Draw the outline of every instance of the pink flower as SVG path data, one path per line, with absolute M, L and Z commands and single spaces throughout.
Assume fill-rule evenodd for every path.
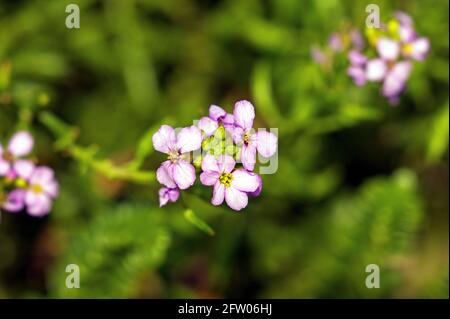
M 329 46 L 333 51 L 338 52 L 342 51 L 344 49 L 344 45 L 342 41 L 341 36 L 337 33 L 332 33 L 329 38 L 328 43 Z
M 398 57 L 400 53 L 400 43 L 397 41 L 384 37 L 383 37 L 378 40 L 377 45 L 377 51 L 380 57 L 385 60 L 388 61 L 395 61 Z
M 202 136 L 200 129 L 194 126 L 183 128 L 176 136 L 173 128 L 167 125 L 162 125 L 158 131 L 153 135 L 152 139 L 155 150 L 163 153 L 168 154 L 168 160 L 162 163 L 157 172 L 157 180 L 162 184 L 169 188 L 173 188 L 186 189 L 193 185 L 196 179 L 194 166 L 190 162 L 190 152 L 201 148 Z
M 34 142 L 33 138 L 29 132 L 22 131 L 13 135 L 5 151 L 0 144 L 0 176 L 5 176 L 10 174 L 13 163 L 18 158 L 28 155 L 31 151 L 33 147 Z
M 405 88 L 412 69 L 412 64 L 408 61 L 402 61 L 392 64 L 393 63 L 388 63 L 381 59 L 374 59 L 367 62 L 366 77 L 369 81 L 383 81 L 382 93 L 392 104 L 396 104 L 398 100 L 398 96 L 402 93 Z
M 203 171 L 200 176 L 201 183 L 208 186 L 213 186 L 213 195 L 211 203 L 216 206 L 222 204 L 225 198 L 225 200 L 228 206 L 234 210 L 238 211 L 246 207 L 248 203 L 248 194 L 251 193 L 256 194 L 262 188 L 261 178 L 256 174 L 243 169 L 234 169 L 235 165 L 235 161 L 231 156 L 225 155 L 220 155 L 217 160 L 213 155 L 207 154 L 202 161 L 202 169 Z
M 233 115 L 226 113 L 226 111 L 220 107 L 215 105 L 211 105 L 209 109 L 209 116 L 200 119 L 197 125 L 201 130 L 205 132 L 206 137 L 212 136 L 220 125 L 223 125 L 227 130 L 231 131 L 234 126 L 234 119 Z
M 160 207 L 165 206 L 169 201 L 171 202 L 175 202 L 178 200 L 180 193 L 178 189 L 176 188 L 170 188 L 164 187 L 159 190 L 159 199 Z
M 257 152 L 264 157 L 269 157 L 275 154 L 277 150 L 277 137 L 272 133 L 265 131 L 260 131 L 256 133 L 253 129 L 253 123 L 255 116 L 254 106 L 248 101 L 243 100 L 235 103 L 234 110 L 235 127 L 233 131 L 233 138 L 235 143 L 242 146 L 241 153 L 241 160 L 245 169 L 252 171 L 254 168 L 256 161 L 256 152 Z
M 347 74 L 352 78 L 354 82 L 357 86 L 361 86 L 365 84 L 366 82 L 365 65 L 367 61 L 367 57 L 355 49 L 352 49 L 348 54 L 348 58 L 351 64 L 348 68 L 347 70 Z
M 43 216 L 49 213 L 52 207 L 53 200 L 58 196 L 59 190 L 59 186 L 54 176 L 54 172 L 51 168 L 44 166 L 35 167 L 32 162 L 24 160 L 19 160 L 14 164 L 14 169 L 18 176 L 20 178 L 27 182 L 23 190 L 24 194 L 17 194 L 18 199 L 22 198 L 29 214 L 33 216 Z
M 15 189 L 8 194 L 5 201 L 2 205 L 1 207 L 7 211 L 10 212 L 17 213 L 15 212 L 20 212 L 25 206 L 25 201 L 26 191 L 23 189 Z
M 310 51 L 311 57 L 313 60 L 315 62 L 320 65 L 324 65 L 328 63 L 329 61 L 329 59 L 325 52 L 319 48 L 315 46 L 313 47 L 312 47 Z

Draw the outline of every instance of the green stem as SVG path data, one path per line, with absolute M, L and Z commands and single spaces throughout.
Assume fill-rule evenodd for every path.
M 58 149 L 66 152 L 75 159 L 81 162 L 97 172 L 111 179 L 123 180 L 146 185 L 151 184 L 155 182 L 155 173 L 152 171 L 146 171 L 140 170 L 134 165 L 130 165 L 130 163 L 126 163 L 120 166 L 107 159 L 96 159 L 96 148 L 92 147 L 83 147 L 76 144 L 75 141 L 79 133 L 78 129 L 68 125 L 52 114 L 47 112 L 44 112 L 39 115 L 39 119 L 43 125 L 47 127 L 57 138 L 57 140 L 55 144 Z

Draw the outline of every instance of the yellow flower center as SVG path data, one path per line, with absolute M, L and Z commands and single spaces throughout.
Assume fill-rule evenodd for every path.
M 42 193 L 43 191 L 43 189 L 41 185 L 35 184 L 34 186 L 33 184 L 31 188 L 33 192 L 38 193 Z
M 24 188 L 28 185 L 27 184 L 26 180 L 22 178 L 18 178 L 15 182 L 15 183 L 18 188 Z
M 180 157 L 180 155 L 178 151 L 170 151 L 168 154 L 168 160 L 173 161 L 171 162 L 176 162 Z
M 413 46 L 410 44 L 404 44 L 402 48 L 403 54 L 408 55 L 412 54 L 413 50 Z
M 246 133 L 245 135 L 244 133 L 243 141 L 244 139 L 244 143 L 247 143 L 245 144 L 249 143 L 250 139 L 250 134 Z
M 222 173 L 219 178 L 220 183 L 226 186 L 226 187 L 230 187 L 233 177 L 231 173 Z

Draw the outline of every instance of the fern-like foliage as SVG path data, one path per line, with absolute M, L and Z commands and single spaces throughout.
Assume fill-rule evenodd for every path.
M 277 226 L 257 226 L 251 237 L 258 247 L 258 256 L 255 260 L 255 271 L 259 271 L 261 276 L 273 276 L 277 284 L 267 287 L 265 294 L 271 297 L 331 297 L 335 296 L 350 297 L 388 297 L 394 286 L 402 282 L 401 268 L 396 261 L 401 256 L 405 256 L 414 240 L 423 213 L 421 200 L 417 193 L 417 185 L 415 176 L 411 171 L 401 170 L 390 178 L 376 178 L 362 185 L 356 194 L 344 196 L 325 207 L 323 211 L 311 213 L 308 220 L 301 220 L 296 228 L 291 228 L 281 236 Z M 368 289 L 365 284 L 366 268 L 370 264 L 378 264 L 381 274 L 380 289 Z M 265 247 L 259 236 L 271 241 L 271 245 Z
M 141 281 L 154 271 L 165 259 L 166 253 L 170 243 L 170 235 L 164 224 L 158 211 L 149 209 L 148 206 L 129 205 L 121 206 L 115 210 L 102 213 L 81 232 L 73 235 L 65 252 L 60 258 L 54 267 L 50 284 L 50 294 L 56 297 L 73 298 L 73 297 L 82 298 L 93 297 L 97 298 L 134 297 L 140 297 Z M 65 272 L 67 264 L 77 264 L 80 269 L 80 288 L 66 288 L 66 279 L 69 274 Z

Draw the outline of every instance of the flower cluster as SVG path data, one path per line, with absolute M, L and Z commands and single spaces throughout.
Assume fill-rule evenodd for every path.
M 404 12 L 396 12 L 391 20 L 377 28 L 367 28 L 365 40 L 358 31 L 353 29 L 349 32 L 335 33 L 330 36 L 328 47 L 330 52 L 334 54 L 342 52 L 346 52 L 349 65 L 346 72 L 357 86 L 362 86 L 369 82 L 375 82 L 382 83 L 381 93 L 393 105 L 398 104 L 400 95 L 405 89 L 412 70 L 412 61 L 423 61 L 427 56 L 430 50 L 430 44 L 427 38 L 419 36 L 416 32 L 413 19 Z M 321 65 L 329 65 L 333 55 L 314 47 L 311 52 L 313 60 Z
M 350 65 L 347 70 L 348 74 L 354 81 L 356 85 L 364 85 L 367 81 L 372 82 L 382 82 L 382 94 L 387 98 L 390 103 L 394 105 L 398 103 L 400 95 L 404 90 L 412 69 L 412 60 L 423 61 L 429 52 L 430 48 L 430 44 L 428 39 L 417 35 L 412 18 L 403 12 L 397 12 L 394 19 L 392 19 L 380 29 L 371 28 L 366 30 L 369 44 L 369 52 L 365 53 L 358 48 L 353 48 L 348 54 Z M 375 57 L 368 58 L 371 48 L 374 53 Z
M 25 158 L 31 153 L 34 142 L 33 138 L 28 132 L 22 131 L 13 135 L 5 149 L 0 145 L 0 209 L 13 213 L 21 211 L 26 208 L 29 215 L 34 216 L 43 216 L 49 213 L 51 209 L 53 200 L 57 197 L 59 188 L 52 169 L 45 166 L 37 166 L 30 160 Z
M 342 52 L 348 51 L 351 48 L 356 48 L 360 50 L 364 49 L 364 40 L 363 36 L 359 30 L 354 28 L 341 32 L 335 32 L 330 35 L 327 46 L 325 49 L 320 48 L 316 46 L 312 46 L 310 53 L 313 60 L 318 64 L 326 68 L 330 68 L 333 63 L 335 56 Z
M 262 178 L 254 172 L 257 154 L 267 158 L 273 156 L 277 150 L 277 136 L 264 130 L 254 131 L 253 126 L 255 115 L 254 105 L 247 101 L 239 101 L 235 104 L 233 114 L 229 114 L 219 106 L 213 105 L 209 107 L 209 115 L 202 118 L 194 125 L 183 128 L 176 134 L 174 128 L 164 124 L 153 136 L 153 145 L 155 150 L 167 154 L 167 160 L 162 163 L 156 172 L 157 180 L 164 186 L 159 192 L 160 206 L 177 201 L 180 195 L 180 190 L 184 190 L 192 186 L 196 179 L 196 167 L 201 169 L 200 180 L 203 185 L 213 187 L 213 194 L 211 202 L 214 205 L 221 205 L 225 201 L 229 207 L 237 211 L 246 207 L 248 203 L 248 196 L 259 196 L 262 189 Z M 237 168 L 237 163 L 242 163 L 242 168 Z

